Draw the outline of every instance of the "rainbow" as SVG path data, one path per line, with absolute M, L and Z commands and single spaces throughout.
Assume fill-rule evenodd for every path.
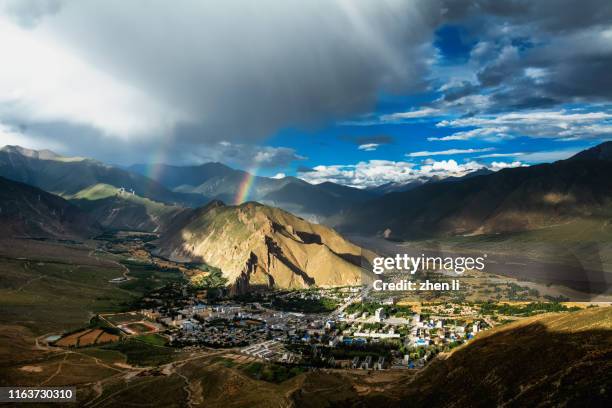
M 146 167 L 145 176 L 151 179 L 159 182 L 163 167 L 163 165 L 167 163 L 167 154 L 173 141 L 173 137 L 165 137 L 159 145 L 157 149 L 154 153 L 151 159 L 148 163 Z
M 234 205 L 238 205 L 246 201 L 247 201 L 250 191 L 256 179 L 255 172 L 256 174 L 257 169 L 249 169 L 245 174 L 238 187 L 234 200 Z
M 173 137 L 165 137 L 162 141 L 154 153 L 151 160 L 146 164 L 145 175 L 149 178 L 159 182 L 161 174 L 163 171 L 163 166 L 167 161 L 167 154 L 173 141 Z M 256 174 L 258 170 L 257 165 L 246 170 L 236 192 L 233 202 L 234 205 L 238 205 L 248 200 L 250 192 L 256 180 Z

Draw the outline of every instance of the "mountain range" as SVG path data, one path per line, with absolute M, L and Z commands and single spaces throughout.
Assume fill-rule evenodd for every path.
M 156 165 L 156 181 L 146 176 L 148 167 L 144 165 L 135 165 L 125 168 L 110 165 L 91 159 L 79 157 L 65 157 L 48 150 L 32 150 L 17 146 L 5 146 L 0 151 L 0 176 L 34 186 L 69 199 L 81 200 L 76 204 L 83 205 L 97 214 L 97 219 L 104 225 L 121 227 L 120 220 L 128 217 L 116 216 L 117 212 L 137 214 L 138 220 L 123 226 L 131 229 L 135 224 L 148 229 L 160 229 L 160 221 L 147 216 L 150 212 L 146 205 L 137 210 L 138 202 L 121 200 L 109 200 L 120 190 L 154 202 L 160 205 L 191 207 L 197 207 L 214 199 L 234 204 L 242 184 L 248 179 L 250 186 L 248 199 L 281 208 L 317 222 L 321 222 L 332 216 L 341 213 L 351 206 L 376 197 L 376 193 L 331 183 L 315 185 L 294 177 L 286 177 L 282 179 L 254 176 L 244 171 L 233 169 L 220 163 L 208 163 L 196 166 Z M 130 207 L 130 211 L 123 211 L 125 206 Z
M 332 222 L 339 230 L 367 234 L 378 234 L 397 239 L 408 239 L 462 235 L 505 233 L 541 228 L 573 220 L 586 218 L 598 220 L 604 225 L 610 221 L 612 214 L 612 142 L 606 142 L 565 160 L 526 167 L 504 169 L 494 173 L 461 178 L 439 182 L 429 182 L 407 191 L 387 194 L 351 208 Z
M 160 179 L 178 191 L 173 191 L 145 176 L 88 159 L 64 157 L 49 151 L 36 151 L 8 145 L 0 151 L 0 174 L 20 181 L 0 178 L 2 190 L 0 197 L 0 228 L 6 237 L 71 239 L 86 239 L 100 233 L 104 229 L 116 229 L 161 232 L 161 237 L 156 243 L 158 255 L 180 261 L 203 262 L 221 269 L 235 293 L 242 293 L 257 287 L 302 288 L 313 286 L 333 286 L 360 283 L 362 249 L 344 239 L 329 227 L 311 223 L 280 209 L 253 202 L 228 207 L 219 200 L 212 200 L 206 206 L 193 208 L 186 205 L 206 198 L 199 191 L 223 196 L 236 187 L 247 174 L 216 163 L 190 168 L 169 168 Z M 284 180 L 258 178 L 255 192 L 261 195 L 276 194 L 279 198 L 286 194 L 296 194 L 293 200 L 306 200 L 310 193 L 324 203 L 322 196 L 328 197 L 328 212 L 334 208 L 331 200 L 351 202 L 359 199 L 360 190 L 328 183 L 317 187 L 295 178 Z M 199 184 L 199 188 L 186 193 L 186 184 L 176 185 L 179 180 Z
M 155 166 L 156 180 L 165 187 L 175 192 L 194 194 L 199 194 L 210 200 L 219 200 L 229 203 L 234 203 L 242 185 L 247 179 L 250 185 L 248 199 L 284 209 L 314 221 L 322 221 L 331 216 L 342 212 L 352 205 L 364 202 L 375 197 L 377 193 L 332 183 L 323 183 L 314 185 L 295 177 L 286 177 L 278 179 L 251 175 L 245 171 L 233 169 L 221 163 L 208 163 L 196 166 L 176 166 L 160 164 Z M 142 175 L 147 174 L 148 166 L 140 164 L 131 166 L 128 170 Z
M 158 256 L 180 261 L 201 262 L 220 268 L 236 294 L 259 288 L 297 288 L 359 284 L 362 277 L 360 264 L 367 253 L 327 226 L 315 224 L 277 208 L 253 202 L 227 206 L 216 199 L 197 209 L 151 199 L 148 190 L 124 185 L 126 170 L 106 172 L 103 164 L 79 158 L 64 158 L 47 151 L 26 151 L 5 153 L 2 169 L 41 185 L 53 186 L 54 192 L 0 176 L 0 239 L 84 239 L 98 234 L 105 228 L 129 228 L 158 231 L 161 237 L 152 243 Z M 277 385 L 245 376 L 223 360 L 206 364 L 196 361 L 190 369 L 199 384 L 217 384 L 202 396 L 212 406 L 227 398 L 227 388 L 244 401 L 260 400 L 261 392 L 279 405 L 346 407 L 350 406 L 421 407 L 452 406 L 605 406 L 609 400 L 610 344 L 610 307 L 593 307 L 578 312 L 541 315 L 515 321 L 478 334 L 470 342 L 438 357 L 422 370 L 385 370 L 381 371 L 319 370 L 305 373 Z M 558 162 L 446 180 L 429 180 L 411 190 L 386 194 L 355 205 L 336 214 L 340 227 L 373 234 L 392 230 L 388 237 L 447 236 L 455 234 L 500 233 L 539 228 L 576 219 L 597 220 L 600 226 L 610 225 L 612 143 L 608 142 Z M 159 371 L 142 377 L 147 392 L 161 389 L 184 390 L 185 383 Z M 42 359 L 31 360 L 32 345 L 24 346 L 27 357 L 11 370 L 30 377 L 38 371 L 27 372 L 22 368 L 42 365 Z M 18 289 L 11 294 L 20 308 L 19 317 L 34 321 Z M 78 175 L 57 169 L 67 163 L 82 163 L 72 171 L 84 170 L 89 186 L 79 182 Z M 341 198 L 354 191 L 330 183 L 318 187 Z M 113 385 L 113 394 L 127 387 L 124 374 L 104 380 Z M 47 292 L 54 276 L 19 283 L 19 289 L 36 281 Z M 158 184 L 151 184 L 156 193 L 185 194 Z M 66 177 L 52 183 L 52 177 L 41 174 L 46 168 Z M 59 288 L 52 305 L 69 298 Z M 8 349 L 6 361 L 16 361 L 14 349 Z M 143 393 L 127 392 L 138 401 Z M 136 176 L 135 180 L 151 183 L 145 176 Z M 13 345 L 16 337 L 8 336 L 4 340 Z M 88 262 L 100 262 L 94 255 Z M 38 267 L 53 269 L 41 262 Z M 64 273 L 72 278 L 80 273 Z M 118 175 L 114 182 L 109 174 Z M 98 370 L 106 367 L 96 363 Z
M 436 176 L 427 177 L 423 176 L 408 182 L 391 182 L 383 184 L 379 186 L 366 188 L 366 190 L 377 195 L 382 195 L 392 193 L 409 191 L 426 184 L 438 183 L 441 182 L 451 182 L 464 180 L 472 177 L 491 174 L 495 172 L 491 170 L 484 167 L 461 176 L 455 176 L 443 177 L 435 175 Z
M 226 206 L 219 201 L 212 201 L 206 206 L 194 209 L 167 206 L 130 194 L 116 194 L 112 186 L 90 189 L 86 193 L 91 199 L 78 198 L 88 203 L 104 202 L 108 206 L 120 206 L 120 210 L 107 212 L 101 204 L 88 209 L 87 205 L 78 206 L 58 196 L 28 185 L 0 177 L 0 230 L 4 239 L 40 239 L 81 240 L 93 237 L 104 230 L 98 222 L 100 209 L 105 215 L 114 214 L 112 219 L 105 218 L 107 228 L 130 226 L 146 230 L 148 220 L 140 210 L 145 207 L 159 218 L 165 218 L 165 229 L 156 244 L 156 254 L 181 262 L 203 262 L 220 269 L 234 293 L 243 293 L 256 288 L 305 288 L 314 286 L 358 285 L 361 281 L 361 248 L 347 241 L 329 227 L 312 223 L 279 209 L 252 202 L 236 206 Z
M 127 171 L 118 167 L 108 165 L 92 159 L 77 157 L 64 157 L 47 150 L 39 151 L 27 149 L 17 146 L 5 146 L 0 151 L 0 176 L 34 186 L 66 198 L 71 198 L 80 194 L 98 184 L 106 184 L 123 189 L 159 202 L 190 206 L 203 204 L 207 200 L 198 195 L 179 193 L 170 191 L 160 184 L 139 174 Z
M 250 181 L 249 199 L 286 210 L 312 221 L 326 223 L 346 232 L 381 235 L 401 239 L 510 232 L 535 229 L 577 218 L 595 218 L 608 219 L 612 186 L 610 182 L 612 142 L 606 142 L 561 161 L 493 172 L 484 168 L 460 177 L 418 179 L 407 183 L 388 183 L 372 189 L 358 189 L 328 182 L 314 185 L 294 177 L 278 179 L 257 176 L 217 163 L 208 163 L 196 166 L 155 165 L 156 181 L 146 177 L 148 167 L 136 164 L 126 169 L 79 157 L 64 157 L 47 150 L 35 151 L 16 146 L 6 146 L 0 150 L 0 176 L 34 186 L 67 199 L 84 210 L 103 226 L 112 228 L 161 231 L 167 221 L 182 207 L 197 207 L 213 200 L 233 203 L 246 179 Z
M 495 172 L 483 168 L 461 177 L 419 179 L 406 183 L 390 183 L 371 189 L 358 189 L 328 182 L 314 185 L 294 177 L 278 179 L 250 175 L 246 172 L 233 169 L 220 163 L 209 163 L 196 166 L 155 165 L 156 181 L 146 177 L 147 166 L 135 165 L 124 169 L 81 157 L 64 157 L 47 150 L 36 151 L 14 146 L 6 146 L 0 150 L 0 176 L 34 186 L 72 201 L 90 213 L 104 226 L 160 231 L 168 214 L 173 214 L 178 207 L 196 207 L 212 200 L 233 203 L 246 179 L 251 185 L 247 199 L 281 208 L 313 221 L 326 223 L 346 231 L 370 234 L 381 234 L 402 239 L 469 234 L 508 232 L 538 228 L 577 217 L 608 217 L 612 185 L 609 181 L 612 142 L 606 142 L 564 160 L 549 164 L 507 169 Z

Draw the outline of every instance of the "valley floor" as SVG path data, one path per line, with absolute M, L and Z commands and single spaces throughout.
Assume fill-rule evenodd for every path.
M 422 406 L 567 405 L 603 406 L 611 398 L 612 384 L 608 375 L 612 367 L 612 307 L 602 305 L 574 312 L 548 313 L 517 319 L 476 335 L 473 340 L 448 352 L 439 353 L 424 369 L 353 370 L 349 369 L 311 368 L 305 371 L 279 371 L 278 366 L 245 354 L 240 348 L 168 347 L 145 336 L 134 336 L 116 344 L 71 348 L 57 347 L 47 343 L 48 336 L 83 328 L 96 313 L 125 311 L 147 291 L 180 278 L 175 275 L 135 268 L 126 270 L 125 261 L 135 253 L 115 253 L 94 243 L 76 243 L 15 240 L 0 242 L 0 386 L 76 386 L 79 406 L 106 407 L 133 405 L 157 407 L 247 407 Z M 128 277 L 128 281 L 118 284 L 111 281 L 120 276 Z M 517 366 L 521 368 L 521 376 L 514 375 Z
M 487 255 L 485 272 L 494 279 L 496 275 L 515 279 L 517 283 L 538 289 L 541 293 L 556 297 L 562 297 L 577 301 L 612 302 L 612 245 L 611 241 L 595 242 L 582 241 L 578 238 L 571 242 L 556 242 L 549 237 L 539 240 L 541 232 L 531 232 L 502 236 L 459 237 L 439 240 L 396 242 L 377 237 L 354 235 L 347 235 L 348 239 L 360 246 L 381 254 L 392 256 L 399 254 L 408 254 L 412 256 L 478 256 Z

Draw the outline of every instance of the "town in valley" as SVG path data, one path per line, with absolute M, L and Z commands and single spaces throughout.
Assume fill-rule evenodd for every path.
M 258 362 L 292 367 L 300 371 L 320 368 L 377 370 L 398 369 L 421 369 L 440 353 L 446 353 L 468 342 L 483 331 L 531 315 L 550 311 L 579 310 L 577 306 L 566 306 L 560 300 L 541 297 L 537 290 L 500 277 L 492 283 L 473 276 L 472 290 L 492 295 L 488 300 L 469 300 L 459 291 L 436 291 L 411 298 L 408 294 L 395 291 L 379 292 L 366 285 L 249 292 L 240 294 L 230 293 L 219 270 L 204 264 L 179 263 L 152 255 L 148 241 L 156 237 L 152 235 L 124 231 L 99 237 L 98 252 L 102 255 L 120 256 L 126 272 L 121 276 L 108 280 L 119 287 L 134 285 L 143 271 L 163 276 L 143 296 L 119 312 L 100 312 L 90 321 L 90 326 L 74 331 L 47 336 L 46 341 L 52 346 L 75 348 L 91 346 L 113 347 L 126 342 L 139 342 L 192 352 L 206 352 L 222 350 L 247 362 Z M 421 284 L 439 289 L 449 282 L 430 282 L 435 276 L 429 273 Z

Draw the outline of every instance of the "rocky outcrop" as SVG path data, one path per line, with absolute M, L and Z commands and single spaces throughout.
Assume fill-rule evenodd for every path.
M 204 262 L 221 270 L 230 283 L 234 292 L 241 293 L 258 288 L 305 288 L 313 286 L 334 286 L 359 284 L 361 280 L 361 249 L 343 238 L 333 230 L 324 226 L 310 223 L 282 210 L 251 202 L 236 206 L 226 206 L 216 202 L 176 218 L 168 230 L 157 243 L 159 254 L 172 259 L 187 259 Z

